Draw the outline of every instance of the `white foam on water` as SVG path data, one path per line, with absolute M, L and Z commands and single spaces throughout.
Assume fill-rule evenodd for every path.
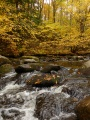
M 0 91 L 0 95 L 2 95 L 10 92 L 16 90 L 18 90 L 21 86 L 17 84 L 14 85 L 14 82 L 10 82 L 12 83 L 8 83 L 7 86 L 6 86 Z
M 25 100 L 23 105 L 21 109 L 21 111 L 24 111 L 25 112 L 25 116 L 21 118 L 23 119 L 21 120 L 38 120 L 38 118 L 36 118 L 33 116 L 35 108 L 36 98 L 36 97 L 38 93 L 38 92 L 35 91 L 31 92 L 25 91 L 17 94 L 20 94 L 23 98 Z
M 65 87 L 67 86 L 63 85 L 62 86 L 56 87 L 53 92 L 56 93 L 61 93 L 64 86 Z
M 75 117 L 76 115 L 73 113 L 68 113 L 60 112 L 59 116 L 55 116 L 50 119 L 51 120 L 56 120 L 54 119 L 58 120 L 62 120 L 66 118 L 67 119 L 71 116 Z
M 25 113 L 25 116 L 21 118 L 23 119 L 21 120 L 38 120 L 38 118 L 36 118 L 32 115 L 34 114 L 33 109 L 24 109 Z
M 51 90 L 54 94 L 57 93 L 61 93 L 66 97 L 64 98 L 69 98 L 71 96 L 69 94 L 61 92 L 63 91 L 61 90 L 65 87 L 68 87 L 66 85 L 62 85 L 62 86 L 57 87 Z
M 18 73 L 13 72 L 9 72 L 8 74 L 7 72 L 3 78 L 4 79 L 8 78 L 9 76 L 9 78 L 14 76 Z
M 14 94 L 9 94 L 15 90 L 19 90 L 22 85 L 14 84 L 14 82 L 10 82 L 12 83 L 7 84 L 7 86 L 3 87 L 5 88 L 0 91 L 0 95 L 8 94 L 8 98 L 9 96 L 12 100 L 13 97 L 16 97 L 16 99 L 21 98 L 25 101 L 24 102 L 22 106 L 18 108 L 16 107 L 11 107 L 7 109 L 8 108 L 4 108 L 4 110 L 8 110 L 14 108 L 12 109 L 16 109 L 20 111 L 21 112 L 25 112 L 25 116 L 23 116 L 22 115 L 21 120 L 37 120 L 39 119 L 34 117 L 35 107 L 36 101 L 36 97 L 40 94 L 47 92 L 52 93 L 50 94 L 61 93 L 62 91 L 63 87 L 67 87 L 64 85 L 57 87 L 58 86 L 51 87 L 51 89 L 44 88 L 40 90 L 36 89 L 36 91 L 28 91 L 26 90 L 22 92 L 19 91 L 17 94 L 17 92 Z M 61 94 L 65 94 L 64 95 L 65 98 L 69 97 L 69 95 L 64 93 Z M 3 119 L 1 116 L 1 111 L 0 113 L 0 120 L 4 120 Z M 0 112 L 2 109 L 1 107 Z M 16 120 L 15 118 L 14 120 Z
M 61 112 L 59 115 L 59 117 L 63 117 L 63 116 L 67 118 L 71 116 L 72 115 L 76 115 L 73 113 L 67 113 Z
M 4 120 L 3 119 L 1 115 L 1 109 L 0 111 L 0 120 Z

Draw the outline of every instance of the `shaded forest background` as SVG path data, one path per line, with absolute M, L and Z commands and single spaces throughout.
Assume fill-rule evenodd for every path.
M 45 55 L 52 54 L 85 54 L 90 53 L 90 0 L 0 0 L 0 54 L 11 57 L 16 57 L 24 55 L 28 55 L 45 54 Z

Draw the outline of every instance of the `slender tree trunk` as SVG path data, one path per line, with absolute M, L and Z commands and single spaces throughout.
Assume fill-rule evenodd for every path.
M 48 7 L 48 20 L 50 20 L 50 0 L 49 0 Z
M 56 0 L 52 0 L 53 10 L 53 22 L 55 23 L 56 11 Z
M 60 12 L 60 25 L 62 25 L 62 19 L 63 13 L 62 8 L 63 10 L 62 5 L 62 0 L 61 1 Z
M 73 0 L 72 0 L 71 4 L 71 8 L 70 19 L 70 26 L 72 26 L 72 22 L 73 14 Z
M 17 0 L 15 0 L 16 8 L 17 12 L 18 10 L 19 1 Z

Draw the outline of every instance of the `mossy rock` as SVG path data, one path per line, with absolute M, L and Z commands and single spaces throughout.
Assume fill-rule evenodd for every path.
M 10 64 L 3 64 L 5 65 L 1 65 L 0 68 L 0 74 L 3 74 L 8 73 L 14 71 L 14 69 L 12 65 Z
M 1 55 L 0 56 L 0 65 L 7 64 L 11 63 L 11 62 L 8 58 Z

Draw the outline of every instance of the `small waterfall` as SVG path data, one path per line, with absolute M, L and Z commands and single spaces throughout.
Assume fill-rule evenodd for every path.
M 42 119 L 37 116 L 35 116 L 36 105 L 36 101 L 38 97 L 38 96 L 43 95 L 46 99 L 45 104 L 50 103 L 51 106 L 47 107 L 51 107 L 50 109 L 52 112 L 53 101 L 51 104 L 50 102 L 51 98 L 55 99 L 54 102 L 57 104 L 54 104 L 57 109 L 57 110 L 53 112 L 59 113 L 52 116 L 51 116 L 49 120 L 62 120 L 66 118 L 67 119 L 77 118 L 76 117 L 75 113 L 72 111 L 74 106 L 76 105 L 76 103 L 86 95 L 90 95 L 90 90 L 88 87 L 88 83 L 87 78 L 80 78 L 75 76 L 75 78 L 72 77 L 75 75 L 76 75 L 77 69 L 78 68 L 72 70 L 70 74 L 66 73 L 65 69 L 62 70 L 64 71 L 53 72 L 52 70 L 52 74 L 54 74 L 61 75 L 61 79 L 62 79 L 60 82 L 62 83 L 60 87 L 60 85 L 56 85 L 48 88 L 38 88 L 29 86 L 27 87 L 25 83 L 26 80 L 31 78 L 31 77 L 39 74 L 41 72 L 36 71 L 28 73 L 17 74 L 14 72 L 9 73 L 4 76 L 0 78 L 0 120 L 47 120 L 49 119 Z M 50 114 L 49 112 L 47 113 L 47 108 L 46 108 L 42 108 L 41 114 L 45 116 L 46 114 L 46 116 Z M 71 108 L 68 108 L 67 105 L 68 104 Z M 72 67 L 67 68 L 70 70 L 71 68 Z M 74 101 L 70 103 L 71 102 L 69 100 Z M 54 95 L 56 95 L 56 98 L 55 97 Z M 66 78 L 66 81 L 63 80 L 65 80 Z M 44 107 L 46 107 L 45 105 Z M 46 111 L 44 111 L 45 109 Z M 77 119 L 73 119 L 75 120 Z M 45 93 L 45 96 L 44 95 Z
M 0 108 L 0 120 L 5 120 L 1 117 L 4 116 L 5 118 L 5 116 L 9 118 L 9 117 L 12 118 L 14 117 L 14 120 L 18 120 L 18 117 L 21 120 L 38 120 L 38 118 L 36 118 L 33 116 L 34 114 L 36 99 L 36 97 L 40 94 L 47 92 L 55 94 L 56 93 L 61 93 L 63 87 L 66 87 L 64 86 L 58 87 L 54 86 L 56 87 L 51 87 L 48 91 L 48 88 L 44 88 L 40 89 L 41 90 L 36 89 L 33 91 L 29 91 L 25 90 L 21 92 L 22 91 L 19 91 L 22 86 L 23 88 L 23 85 L 14 84 L 14 82 L 10 82 L 12 83 L 6 84 L 8 85 L 4 87 L 3 90 L 0 91 L 0 96 L 4 97 L 2 96 L 6 95 L 6 99 L 11 101 L 11 102 L 12 105 L 10 106 L 10 104 L 9 106 L 10 102 L 6 107 L 5 106 L 2 108 Z M 12 104 L 14 102 L 17 102 L 15 104 L 19 104 L 20 103 L 17 103 L 18 100 L 18 102 L 22 101 L 23 101 L 23 105 L 21 102 L 20 106 L 18 105 L 18 106 L 16 105 L 12 106 L 14 104 Z M 68 94 L 64 94 L 66 98 L 70 96 Z M 15 114 L 15 111 L 19 112 L 18 115 L 15 116 L 16 112 Z M 4 111 L 3 114 L 5 115 L 2 115 L 2 111 Z

